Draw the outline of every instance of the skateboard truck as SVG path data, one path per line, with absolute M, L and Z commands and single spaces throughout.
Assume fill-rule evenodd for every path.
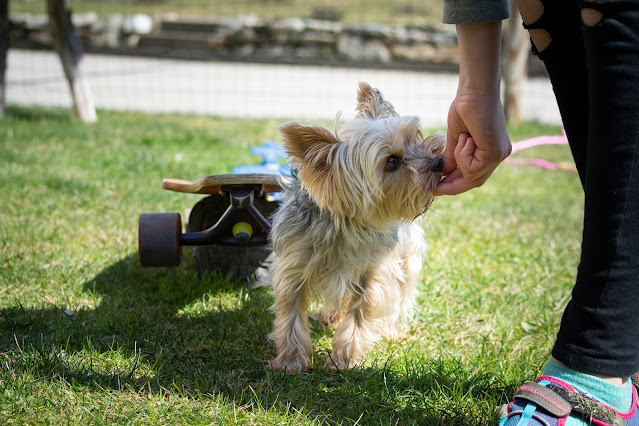
M 163 266 L 177 266 L 181 263 L 183 246 L 263 246 L 267 244 L 271 224 L 255 205 L 255 197 L 264 197 L 264 193 L 281 191 L 276 177 L 269 175 L 216 175 L 191 182 L 167 179 L 162 183 L 165 189 L 181 192 L 207 194 L 222 194 L 228 196 L 228 206 L 214 224 L 206 229 L 195 232 L 182 233 L 182 222 L 180 213 L 141 213 L 139 221 L 139 259 L 142 266 L 152 267 Z

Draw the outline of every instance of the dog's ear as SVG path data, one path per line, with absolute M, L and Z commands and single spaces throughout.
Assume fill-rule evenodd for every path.
M 340 142 L 336 135 L 322 127 L 314 125 L 305 126 L 294 122 L 287 122 L 278 127 L 283 146 L 292 158 L 292 160 L 300 165 L 308 164 L 322 168 L 326 166 L 331 149 L 335 144 Z
M 383 98 L 379 90 L 375 89 L 365 82 L 360 82 L 359 84 L 357 100 L 358 100 L 357 110 L 358 110 L 357 118 L 371 119 L 386 118 L 393 116 L 398 116 L 391 103 L 383 99 Z

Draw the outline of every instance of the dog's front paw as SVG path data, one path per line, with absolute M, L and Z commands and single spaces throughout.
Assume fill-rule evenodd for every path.
M 275 370 L 289 374 L 293 374 L 305 371 L 309 369 L 309 365 L 308 360 L 300 356 L 289 358 L 285 358 L 279 356 L 270 362 L 270 367 Z

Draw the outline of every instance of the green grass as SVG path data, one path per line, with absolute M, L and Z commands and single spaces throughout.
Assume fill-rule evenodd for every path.
M 307 374 L 288 376 L 270 371 L 266 362 L 274 356 L 274 346 L 265 338 L 271 327 L 271 296 L 266 289 L 246 289 L 242 284 L 218 277 L 198 280 L 187 251 L 184 265 L 174 269 L 141 269 L 137 262 L 137 217 L 140 212 L 184 211 L 200 197 L 164 192 L 159 186 L 162 177 L 191 178 L 227 172 L 232 166 L 257 162 L 247 148 L 277 137 L 275 120 L 234 120 L 175 115 L 161 116 L 100 111 L 98 124 L 84 125 L 62 110 L 11 108 L 0 124 L 0 424 L 345 424 L 378 425 L 442 424 L 476 425 L 496 423 L 495 408 L 506 402 L 521 382 L 536 376 L 548 356 L 575 274 L 580 244 L 583 197 L 577 177 L 572 173 L 504 164 L 483 187 L 460 196 L 437 199 L 424 224 L 430 245 L 415 319 L 406 327 L 407 338 L 374 346 L 360 370 L 342 373 L 323 369 L 321 357 L 329 353 L 332 333 L 314 323 L 315 369 Z M 567 146 L 540 147 L 517 154 L 570 162 Z M 559 132 L 558 128 L 529 123 L 511 129 L 512 140 Z
M 93 0 L 67 0 L 65 4 L 75 12 L 95 12 L 102 16 L 115 13 L 131 14 L 135 13 L 162 14 L 176 13 L 183 16 L 219 16 L 254 15 L 265 19 L 295 17 L 309 18 L 330 15 L 338 17 L 340 21 L 348 23 L 359 22 L 379 22 L 389 24 L 428 24 L 441 23 L 442 11 L 442 2 L 437 0 L 399 0 L 390 2 L 385 0 L 351 0 L 347 2 L 339 0 L 215 0 L 115 0 L 108 1 Z M 44 2 L 37 1 L 11 0 L 9 7 L 11 12 L 46 13 Z

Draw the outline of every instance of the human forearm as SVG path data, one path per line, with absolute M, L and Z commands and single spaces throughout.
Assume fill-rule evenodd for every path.
M 501 21 L 487 22 L 460 24 L 456 26 L 458 38 L 460 65 L 459 89 L 463 91 L 467 90 L 482 93 L 487 93 L 498 91 L 500 86 L 500 68 L 499 63 L 501 39 Z

